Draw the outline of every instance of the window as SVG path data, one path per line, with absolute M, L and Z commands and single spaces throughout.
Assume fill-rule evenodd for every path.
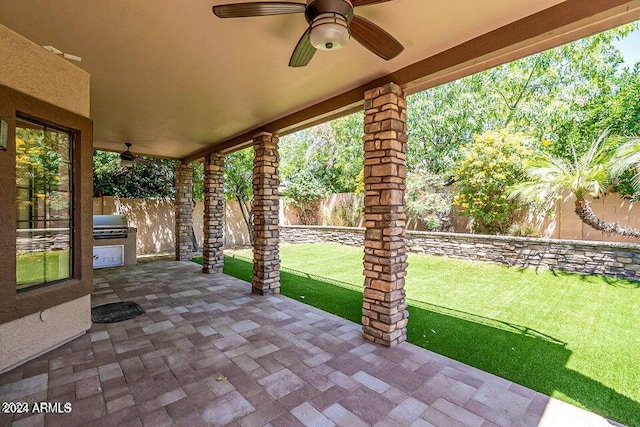
M 16 276 L 18 290 L 70 278 L 72 274 L 72 199 L 72 134 L 65 130 L 22 118 L 16 120 L 16 165 L 17 211 Z

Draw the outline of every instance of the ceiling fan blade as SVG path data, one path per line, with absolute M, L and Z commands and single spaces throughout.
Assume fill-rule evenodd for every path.
M 303 34 L 295 48 L 290 60 L 289 65 L 291 67 L 303 67 L 309 64 L 315 53 L 316 49 L 311 44 L 309 35 L 310 35 L 311 28 L 309 27 Z
M 372 22 L 362 17 L 356 15 L 350 24 L 351 36 L 366 48 L 383 59 L 388 60 L 392 59 L 399 55 L 404 49 L 403 45 L 387 32 Z
M 154 163 L 153 161 L 145 159 L 139 157 L 135 157 L 133 160 L 133 162 L 145 165 L 149 165 Z
M 236 3 L 217 6 L 213 6 L 212 10 L 215 15 L 221 18 L 228 18 L 249 17 L 275 15 L 298 13 L 304 13 L 307 5 L 303 3 L 279 2 L 251 2 L 249 3 Z
M 392 0 L 351 0 L 353 7 L 363 6 L 373 4 L 382 3 L 387 2 Z

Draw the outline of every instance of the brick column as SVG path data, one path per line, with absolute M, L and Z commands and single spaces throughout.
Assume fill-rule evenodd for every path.
M 253 236 L 254 240 L 253 257 L 253 269 L 252 292 L 257 294 L 264 295 L 280 292 L 279 272 L 280 268 L 279 249 L 279 178 L 278 173 L 279 161 L 277 148 L 278 138 L 269 133 L 264 132 L 255 136 L 253 141 L 254 153 L 253 188 L 254 195 L 253 204 Z
M 365 286 L 363 304 L 363 334 L 366 339 L 390 347 L 406 340 L 406 328 L 408 316 L 404 287 L 407 263 L 407 258 L 404 239 L 406 222 L 404 198 L 406 171 L 406 102 L 403 90 L 398 85 L 391 83 L 365 93 L 365 134 L 364 138 L 365 158 L 364 167 L 365 193 L 365 250 L 364 263 Z
M 223 176 L 224 168 L 224 155 L 216 153 L 210 153 L 205 159 L 204 202 L 203 230 L 204 234 L 203 249 L 203 273 L 221 273 L 223 268 L 223 243 L 224 221 L 224 191 L 223 186 L 224 180 Z
M 192 240 L 192 228 L 193 224 L 192 215 L 192 166 L 185 164 L 178 164 L 175 169 L 175 240 L 176 260 L 185 261 L 191 260 L 193 251 Z

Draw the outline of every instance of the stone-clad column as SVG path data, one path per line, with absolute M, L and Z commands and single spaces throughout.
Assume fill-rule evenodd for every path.
M 178 164 L 175 169 L 175 240 L 176 260 L 183 261 L 187 261 L 191 260 L 193 254 L 192 233 L 193 222 L 192 217 L 192 183 L 193 179 L 192 174 L 192 166 L 189 164 Z
M 397 84 L 390 84 L 365 92 L 365 134 L 364 138 L 365 158 L 364 167 L 365 193 L 365 248 L 364 265 L 365 285 L 363 305 L 363 332 L 366 339 L 387 346 L 393 346 L 406 340 L 406 329 L 408 314 L 404 289 L 407 261 L 404 237 L 406 222 L 404 199 L 406 171 L 406 102 L 404 92 Z
M 203 247 L 203 273 L 221 273 L 223 268 L 223 244 L 224 222 L 224 155 L 217 153 L 210 153 L 205 159 L 204 200 L 204 206 L 203 229 L 204 236 Z
M 270 133 L 264 132 L 255 136 L 253 141 L 254 153 L 253 188 L 254 195 L 253 202 L 253 236 L 254 240 L 253 257 L 253 269 L 252 292 L 257 294 L 264 295 L 280 292 L 279 225 L 279 182 L 278 169 L 279 165 L 278 148 L 278 138 Z

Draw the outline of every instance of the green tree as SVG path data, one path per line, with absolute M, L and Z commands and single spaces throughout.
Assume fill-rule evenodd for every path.
M 315 217 L 315 203 L 327 194 L 357 191 L 358 177 L 363 169 L 363 113 L 356 113 L 282 138 L 280 144 L 282 181 L 285 188 L 282 195 L 287 203 L 299 209 L 305 222 L 312 222 Z
M 487 119 L 491 114 L 491 105 L 486 103 L 483 95 L 486 78 L 485 74 L 478 74 L 411 95 L 407 100 L 407 117 L 409 142 L 407 146 L 407 166 L 409 171 L 419 170 L 439 174 L 450 174 L 460 156 L 460 150 L 472 140 L 474 134 L 482 132 L 486 126 Z
M 412 172 L 407 175 L 405 198 L 408 218 L 423 222 L 428 231 L 448 231 L 450 224 L 450 215 L 453 198 L 453 193 L 446 188 L 446 184 L 442 176 L 428 172 Z
M 132 166 L 128 168 L 120 166 L 119 154 L 115 153 L 95 150 L 93 155 L 94 197 L 108 196 L 128 198 L 169 198 L 175 195 L 174 180 L 174 171 L 177 161 L 162 159 L 145 159 L 150 160 L 148 164 L 134 162 Z
M 606 140 L 606 132 L 593 142 L 586 153 L 579 156 L 575 154 L 572 162 L 556 155 L 543 151 L 539 151 L 526 168 L 526 175 L 527 179 L 515 187 L 510 196 L 510 200 L 534 201 L 539 200 L 554 201 L 560 197 L 564 191 L 569 191 L 575 198 L 575 212 L 584 223 L 599 231 L 633 237 L 640 237 L 640 230 L 632 228 L 623 228 L 619 224 L 606 222 L 599 218 L 590 207 L 590 202 L 587 197 L 596 198 L 605 196 L 613 185 L 615 164 L 618 159 L 615 155 L 613 140 Z
M 251 244 L 253 244 L 253 212 L 252 208 L 253 196 L 253 171 L 254 151 L 252 147 L 234 152 L 225 156 L 224 163 L 224 186 L 225 198 L 228 200 L 235 200 L 237 201 L 250 237 Z
M 413 95 L 408 98 L 408 116 L 409 140 L 407 157 L 408 171 L 426 167 L 431 172 L 451 174 L 465 149 L 473 140 L 473 135 L 488 130 L 498 130 L 506 127 L 553 143 L 548 146 L 550 151 L 569 159 L 571 143 L 580 154 L 587 149 L 591 140 L 606 128 L 619 129 L 634 127 L 635 133 L 618 132 L 622 135 L 637 134 L 638 119 L 638 69 L 621 71 L 622 56 L 614 43 L 637 28 L 638 24 L 630 24 L 534 55 L 443 85 Z
M 508 130 L 502 130 L 498 132 L 489 131 L 475 137 L 474 142 L 467 150 L 457 171 L 457 184 L 458 190 L 453 201 L 460 207 L 460 213 L 472 219 L 474 231 L 492 234 L 505 234 L 514 222 L 516 212 L 524 205 L 520 201 L 509 197 L 510 193 L 510 188 L 524 180 L 525 161 L 532 153 L 531 144 L 522 133 L 513 133 Z
M 204 201 L 204 173 L 205 175 L 204 166 L 204 162 L 200 161 L 192 162 L 192 197 L 193 201 Z

